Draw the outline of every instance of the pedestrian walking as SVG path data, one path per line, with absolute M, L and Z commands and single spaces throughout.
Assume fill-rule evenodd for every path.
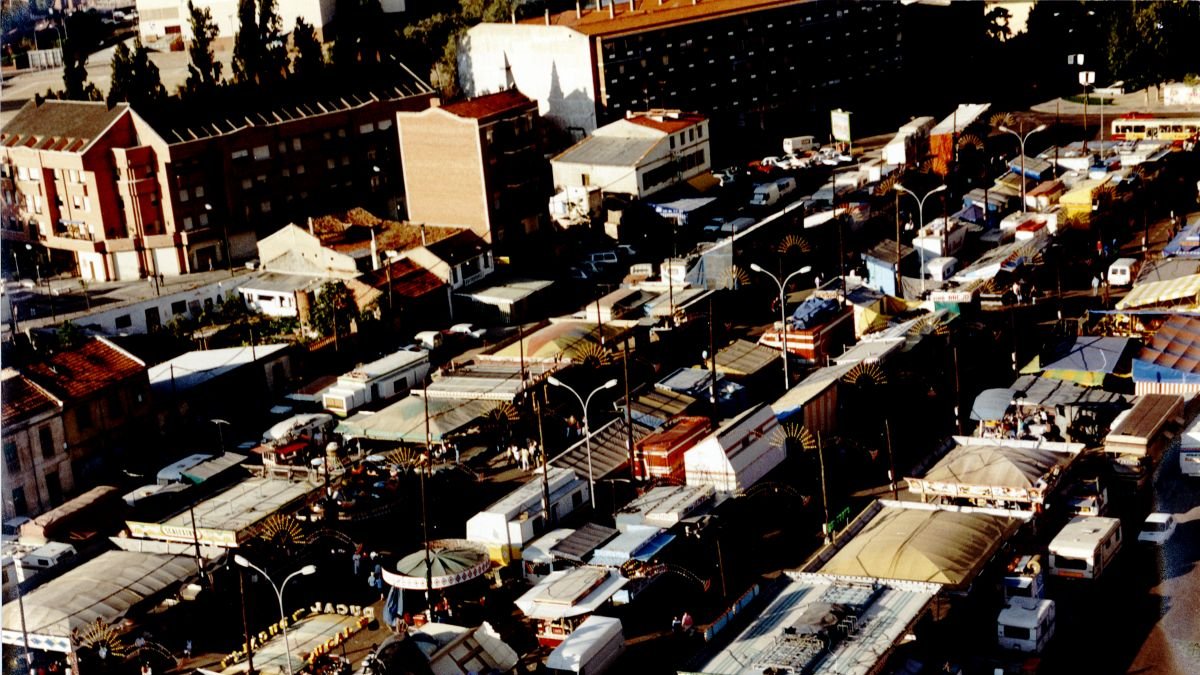
M 353 570 L 354 577 L 360 576 L 361 568 L 362 556 L 361 549 L 356 549 L 352 556 Z
M 529 451 L 528 447 L 522 446 L 519 452 L 520 463 L 521 469 L 527 471 L 529 468 Z
M 1092 289 L 1092 295 L 1093 297 L 1097 296 L 1100 284 L 1100 280 L 1098 276 L 1093 276 L 1091 285 Z
M 375 589 L 376 587 L 376 577 L 373 571 L 369 573 L 367 583 L 370 588 Z
M 184 658 L 191 658 L 193 647 L 193 643 L 190 638 L 185 641 L 185 644 L 183 652 Z

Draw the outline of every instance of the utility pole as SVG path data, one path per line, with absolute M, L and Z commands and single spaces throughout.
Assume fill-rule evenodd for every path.
M 636 484 L 638 480 L 634 447 L 634 441 L 631 416 L 631 398 L 629 372 L 629 354 L 628 337 L 623 343 L 623 360 L 625 399 L 625 420 L 627 449 L 630 466 L 631 484 Z
M 823 456 L 823 443 L 822 434 L 819 430 L 817 433 L 817 444 L 822 498 L 823 514 L 824 515 L 822 529 L 823 536 L 826 544 L 831 542 L 831 533 L 829 513 L 829 508 L 826 484 L 825 466 Z
M 710 375 L 711 379 L 710 386 L 710 392 L 712 404 L 712 422 L 714 430 L 718 427 L 720 418 L 719 411 L 717 385 L 716 351 L 715 348 L 715 319 L 713 307 L 713 297 L 710 293 L 708 310 L 709 316 L 709 350 L 711 362 L 711 366 Z M 786 345 L 784 345 L 784 354 L 786 359 Z
M 886 416 L 884 419 L 886 447 L 888 455 L 889 468 L 888 472 L 889 482 L 892 494 L 894 500 L 898 500 L 898 492 L 891 435 L 890 430 L 890 421 Z
M 241 611 L 244 633 L 245 646 L 248 662 L 248 675 L 255 675 L 255 671 L 253 663 L 253 655 L 251 643 L 251 637 L 248 618 L 244 584 L 244 571 L 239 565 L 239 589 L 241 600 Z

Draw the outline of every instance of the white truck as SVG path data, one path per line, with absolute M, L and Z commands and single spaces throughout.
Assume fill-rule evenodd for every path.
M 794 137 L 784 138 L 782 144 L 784 154 L 794 154 L 813 151 L 819 149 L 820 145 L 815 141 L 815 137 L 811 135 L 803 135 Z
M 795 191 L 797 186 L 795 178 L 787 177 L 756 186 L 750 201 L 751 206 L 770 206 L 775 204 L 783 197 Z

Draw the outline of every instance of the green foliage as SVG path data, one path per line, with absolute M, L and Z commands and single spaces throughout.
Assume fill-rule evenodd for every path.
M 219 32 L 208 7 L 196 8 L 191 0 L 188 3 L 189 21 L 194 39 L 188 44 L 189 62 L 189 75 L 182 91 L 190 97 L 205 96 L 216 90 L 221 80 L 222 64 L 213 57 L 212 44 Z
M 261 59 L 261 46 L 259 38 L 254 0 L 239 0 L 237 11 L 238 27 L 234 42 L 231 66 L 233 80 L 238 83 L 253 82 L 254 76 L 258 72 Z
M 274 85 L 282 81 L 287 75 L 289 62 L 285 37 L 282 31 L 282 22 L 278 13 L 276 0 L 259 0 L 258 33 L 262 51 L 258 81 L 260 85 Z
M 292 38 L 295 54 L 292 59 L 291 66 L 292 75 L 301 79 L 310 80 L 320 76 L 324 71 L 326 64 L 325 56 L 322 44 L 317 38 L 314 27 L 302 18 L 298 17 L 292 34 Z
M 1107 65 L 1113 77 L 1125 81 L 1127 88 L 1137 89 L 1182 77 L 1197 64 L 1195 37 L 1200 34 L 1200 2 L 1155 1 L 1149 2 L 1113 3 L 1105 8 L 1112 12 L 1107 39 Z
M 359 311 L 352 291 L 341 281 L 331 281 L 322 285 L 310 309 L 310 320 L 313 328 L 323 336 L 333 335 L 335 328 L 341 336 L 349 333 L 351 324 L 359 320 Z
M 158 68 L 149 58 L 149 51 L 137 37 L 132 51 L 126 47 L 124 43 L 119 43 L 114 49 L 112 61 L 112 80 L 106 101 L 110 107 L 119 102 L 128 102 L 136 109 L 144 108 L 148 104 L 158 104 L 166 98 L 166 91 L 161 82 Z
M 235 40 L 232 64 L 234 82 L 241 84 L 271 87 L 282 81 L 287 73 L 287 51 L 275 0 L 256 0 L 239 0 L 238 9 L 238 30 Z
M 984 15 L 987 22 L 986 30 L 989 38 L 999 42 L 1003 42 L 1010 38 L 1012 34 L 1009 24 L 1011 19 L 1011 14 L 1008 9 L 1002 6 L 995 6 Z
M 84 331 L 78 326 L 72 322 L 68 321 L 64 321 L 56 330 L 56 336 L 58 345 L 58 349 L 65 350 L 70 349 L 83 343 L 86 338 Z
M 379 0 L 337 0 L 335 12 L 338 18 L 337 31 L 332 54 L 334 65 L 345 73 L 353 73 L 360 76 L 366 76 L 362 69 L 370 69 L 384 62 L 387 46 L 390 41 L 385 31 L 385 21 Z

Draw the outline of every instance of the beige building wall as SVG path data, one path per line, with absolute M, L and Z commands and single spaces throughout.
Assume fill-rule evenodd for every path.
M 466 227 L 488 242 L 492 242 L 491 230 L 479 127 L 475 119 L 460 118 L 434 107 L 418 113 L 401 112 L 396 115 L 409 217 L 412 221 L 440 225 Z

